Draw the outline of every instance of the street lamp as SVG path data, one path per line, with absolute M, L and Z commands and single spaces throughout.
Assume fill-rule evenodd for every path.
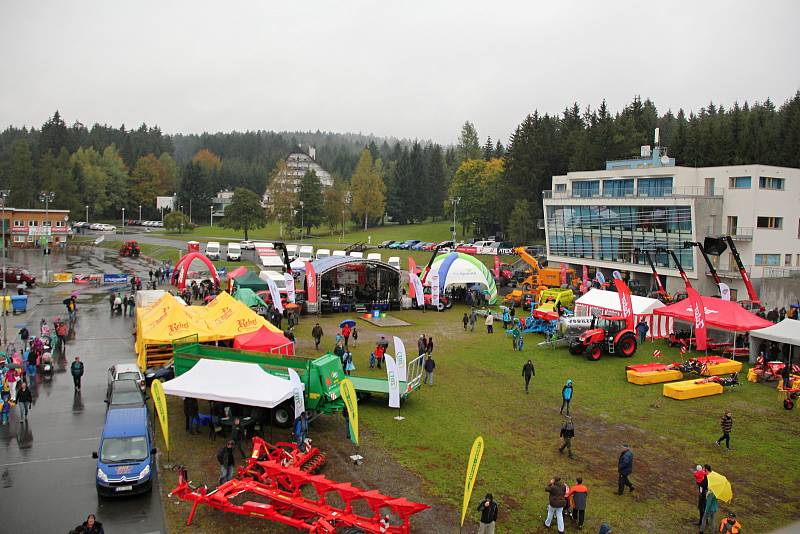
M 279 229 L 281 241 L 283 238 L 283 233 L 282 218 L 282 214 L 278 212 L 277 217 L 279 221 Z
M 300 200 L 299 204 L 301 208 L 301 234 L 300 238 L 301 242 L 303 241 L 304 225 L 304 214 L 303 209 L 304 205 L 304 201 Z
M 450 199 L 453 206 L 453 229 L 452 234 L 453 246 L 453 250 L 455 249 L 456 237 L 456 212 L 457 206 L 460 202 L 461 198 L 459 197 L 453 197 Z
M 86 220 L 85 218 L 87 225 L 89 221 L 89 215 L 88 217 L 89 211 L 89 206 L 87 205 L 85 205 L 86 215 Z
M 123 206 L 122 211 L 122 233 L 124 236 L 125 230 L 125 209 Z
M 213 205 L 210 205 L 210 227 L 213 227 Z
M 50 233 L 49 220 L 49 204 L 54 199 L 55 193 L 51 191 L 40 191 L 39 200 L 45 203 L 45 219 L 43 222 L 43 226 L 42 230 L 45 235 L 44 254 L 44 277 L 45 283 L 49 282 L 49 256 L 50 252 L 49 247 L 49 237 Z
M 182 217 L 181 216 L 180 227 L 180 233 L 182 233 L 184 225 L 183 206 L 184 205 L 180 205 L 180 210 Z
M 7 306 L 9 305 L 8 298 L 7 282 L 6 278 L 8 274 L 6 271 L 6 249 L 7 245 L 6 240 L 6 236 L 7 226 L 5 218 L 6 199 L 10 196 L 10 190 L 5 190 L 0 190 L 0 200 L 2 200 L 2 250 L 3 294 L 3 345 L 7 345 Z
M 142 205 L 139 205 L 139 224 L 141 224 L 142 218 Z
M 342 210 L 342 229 L 341 242 L 345 241 L 344 240 L 345 219 L 346 210 Z

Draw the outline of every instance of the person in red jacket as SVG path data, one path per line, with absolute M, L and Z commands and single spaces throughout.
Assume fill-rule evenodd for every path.
M 375 352 L 375 357 L 378 370 L 382 368 L 382 363 L 386 348 L 384 346 L 380 344 L 379 343 L 376 347 Z
M 566 495 L 571 504 L 571 516 L 573 520 L 577 521 L 577 525 L 578 529 L 582 529 L 585 521 L 585 515 L 588 493 L 588 488 L 582 484 L 582 477 L 576 477 L 576 484 L 570 488 Z
M 350 334 L 351 334 L 351 330 L 350 325 L 346 324 L 345 325 L 342 329 L 342 335 L 344 339 L 345 346 L 348 346 Z

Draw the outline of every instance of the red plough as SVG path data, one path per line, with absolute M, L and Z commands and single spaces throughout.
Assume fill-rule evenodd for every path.
M 270 444 L 258 438 L 254 438 L 254 450 L 246 466 L 239 469 L 237 477 L 209 492 L 206 486 L 198 487 L 192 486 L 185 468 L 180 467 L 178 485 L 169 495 L 194 503 L 186 524 L 191 524 L 198 506 L 202 504 L 230 513 L 260 518 L 288 525 L 311 534 L 356 533 L 373 533 L 410 534 L 410 516 L 429 508 L 427 505 L 384 495 L 376 490 L 364 490 L 347 483 L 340 483 L 312 473 L 321 467 L 326 459 L 318 449 L 312 447 L 305 453 L 300 452 L 293 443 Z M 353 509 L 353 502 L 364 500 L 373 513 L 369 516 L 358 515 Z M 381 520 L 386 511 L 399 520 L 400 525 L 381 526 Z M 263 502 L 249 500 L 237 505 L 232 500 L 246 493 L 260 497 Z M 336 494 L 345 505 L 343 509 L 327 504 L 327 494 Z M 312 499 L 302 495 L 303 488 L 313 488 L 318 498 Z

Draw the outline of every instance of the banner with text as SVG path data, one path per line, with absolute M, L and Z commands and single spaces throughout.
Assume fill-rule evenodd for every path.
M 303 385 L 297 372 L 293 368 L 288 368 L 288 373 L 290 381 L 292 385 L 292 390 L 294 401 L 294 411 L 295 417 L 299 417 L 299 415 L 305 411 Z
M 384 357 L 386 365 L 389 394 L 389 401 L 388 406 L 392 408 L 400 408 L 399 383 L 397 373 L 397 365 L 395 360 L 390 354 L 385 354 Z
M 403 341 L 398 336 L 393 336 L 397 369 L 398 379 L 401 382 L 407 382 L 407 363 L 406 352 Z
M 268 277 L 266 281 L 267 281 L 269 289 L 273 304 L 279 313 L 283 314 L 284 308 L 281 300 L 279 291 L 275 282 L 273 279 Z
M 482 436 L 478 436 L 473 443 L 468 461 L 465 481 L 463 502 L 462 507 L 461 523 L 462 528 L 473 489 L 478 472 L 484 449 L 484 442 Z
M 287 289 L 287 301 L 290 303 L 295 303 L 296 299 L 295 286 L 295 282 L 293 276 L 289 273 L 284 273 L 284 277 L 285 285 Z

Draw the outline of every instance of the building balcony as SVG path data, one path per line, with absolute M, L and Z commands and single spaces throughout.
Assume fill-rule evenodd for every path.
M 680 186 L 675 187 L 651 190 L 625 194 L 613 195 L 598 193 L 592 195 L 578 194 L 574 194 L 570 191 L 556 191 L 550 190 L 542 191 L 542 196 L 543 200 L 573 200 L 596 199 L 650 199 L 673 198 L 691 198 L 700 197 L 721 198 L 723 195 L 723 188 L 707 188 L 704 186 Z
M 730 228 L 728 234 L 735 241 L 752 241 L 753 237 L 753 227 L 737 227 L 735 228 Z

